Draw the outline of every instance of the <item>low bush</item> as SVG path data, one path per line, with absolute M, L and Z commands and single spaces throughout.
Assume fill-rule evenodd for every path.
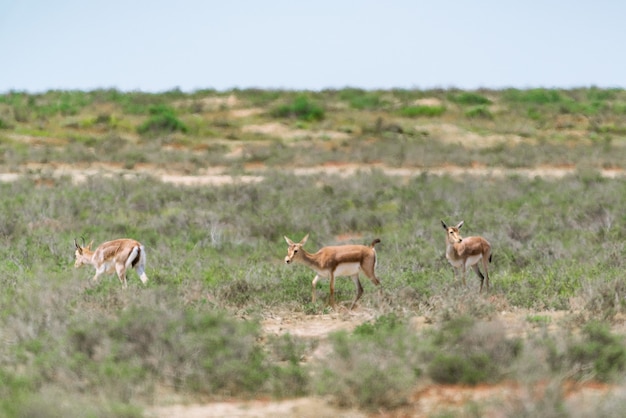
M 543 105 L 562 102 L 563 98 L 562 94 L 558 90 L 538 88 L 540 89 L 530 89 L 526 90 L 512 89 L 503 90 L 502 97 L 505 101 L 538 105 Z
M 138 133 L 143 134 L 157 134 L 170 133 L 178 131 L 185 133 L 188 131 L 187 126 L 177 118 L 173 109 L 168 106 L 163 105 L 151 106 L 149 111 L 150 117 L 137 128 Z
M 480 94 L 473 92 L 460 92 L 462 93 L 454 94 L 450 95 L 449 98 L 452 102 L 457 103 L 463 105 L 486 105 L 491 104 L 491 100 L 484 96 Z
M 279 118 L 294 118 L 310 122 L 323 120 L 325 115 L 324 109 L 320 106 L 312 101 L 305 95 L 299 95 L 289 104 L 284 104 L 277 107 L 271 111 L 271 116 Z
M 464 114 L 468 118 L 476 118 L 489 119 L 493 119 L 494 117 L 490 110 L 485 106 L 476 106 L 466 110 Z
M 441 116 L 446 110 L 445 106 L 431 106 L 421 105 L 419 106 L 410 106 L 404 107 L 399 110 L 399 115 L 406 117 L 434 117 Z
M 313 383 L 316 393 L 331 396 L 336 404 L 346 407 L 358 407 L 371 410 L 394 408 L 407 402 L 411 388 L 422 373 L 419 362 L 418 347 L 419 341 L 417 335 L 403 322 L 392 316 L 383 316 L 373 324 L 361 326 L 355 333 L 338 332 L 330 335 L 334 353 L 324 359 L 320 373 L 315 376 Z
M 493 381 L 493 375 L 497 372 L 497 368 L 491 361 L 486 353 L 473 353 L 468 355 L 464 355 L 457 353 L 452 354 L 444 353 L 437 353 L 428 366 L 428 374 L 436 383 L 451 384 L 464 384 L 473 385 L 486 382 Z
M 375 92 L 358 89 L 344 89 L 339 92 L 339 98 L 348 102 L 352 108 L 362 110 L 372 110 L 380 108 L 384 103 L 381 97 L 381 92 Z
M 496 382 L 502 379 L 509 371 L 513 363 L 521 353 L 523 348 L 521 340 L 516 338 L 507 338 L 502 326 L 495 321 L 487 322 L 475 322 L 471 317 L 458 317 L 442 324 L 441 328 L 433 333 L 433 347 L 427 370 L 429 376 L 435 381 L 441 383 L 457 383 L 473 385 L 480 383 Z
M 6 121 L 2 118 L 0 118 L 0 129 L 6 130 L 10 129 L 14 128 L 13 127 L 10 123 Z
M 626 347 L 624 343 L 624 338 L 613 334 L 606 323 L 595 321 L 591 321 L 583 327 L 583 337 L 569 346 L 565 354 L 565 362 L 575 373 L 576 377 L 581 380 L 595 379 L 607 382 L 621 379 L 626 368 Z

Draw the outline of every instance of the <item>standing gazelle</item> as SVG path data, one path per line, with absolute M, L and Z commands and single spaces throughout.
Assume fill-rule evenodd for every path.
M 461 269 L 463 285 L 466 286 L 465 276 L 468 267 L 472 267 L 481 280 L 480 289 L 482 293 L 484 279 L 486 278 L 486 287 L 489 288 L 489 284 L 488 263 L 491 262 L 491 244 L 481 236 L 474 236 L 462 238 L 459 232 L 465 221 L 459 222 L 455 227 L 448 227 L 442 219 L 441 223 L 446 232 L 446 257 L 450 263 L 454 268 L 455 278 L 457 269 Z M 484 271 L 484 277 L 479 268 L 478 264 L 481 259 Z
M 145 270 L 146 258 L 145 247 L 139 242 L 132 239 L 117 239 L 112 241 L 104 242 L 93 251 L 91 249 L 92 242 L 86 246 L 81 246 L 74 240 L 76 249 L 75 254 L 76 258 L 75 267 L 78 268 L 85 264 L 94 266 L 96 270 L 93 280 L 97 281 L 102 274 L 116 272 L 123 287 L 127 288 L 126 271 L 130 268 L 134 268 L 138 274 L 141 281 L 145 284 L 148 280 Z
M 315 290 L 317 282 L 322 278 L 330 278 L 330 305 L 335 307 L 334 292 L 334 283 L 335 277 L 344 276 L 350 276 L 356 286 L 357 294 L 350 307 L 351 311 L 364 292 L 359 277 L 359 272 L 362 271 L 371 280 L 374 285 L 378 286 L 380 282 L 375 273 L 375 269 L 377 261 L 375 246 L 381 239 L 373 240 L 370 246 L 356 245 L 327 246 L 312 254 L 305 251 L 303 247 L 309 237 L 308 233 L 299 243 L 295 243 L 285 236 L 285 240 L 289 245 L 285 263 L 298 262 L 307 266 L 315 271 L 316 275 L 312 282 L 312 303 L 316 302 L 316 294 Z

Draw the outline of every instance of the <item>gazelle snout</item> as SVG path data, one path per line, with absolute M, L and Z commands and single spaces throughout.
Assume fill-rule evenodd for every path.
M 286 256 L 284 260 L 286 264 L 290 264 L 291 260 L 289 257 L 290 256 Z
M 76 250 L 75 255 L 76 259 L 75 260 L 74 267 L 77 268 L 81 267 L 83 264 L 79 250 Z

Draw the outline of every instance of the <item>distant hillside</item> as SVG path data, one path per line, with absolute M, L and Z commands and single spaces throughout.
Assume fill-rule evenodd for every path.
M 51 91 L 41 94 L 16 92 L 0 95 L 0 164 L 6 171 L 27 163 L 118 163 L 129 169 L 139 164 L 166 165 L 190 172 L 212 165 L 262 164 L 267 166 L 296 165 L 309 166 L 326 162 L 379 163 L 395 167 L 472 166 L 525 167 L 552 165 L 598 169 L 626 168 L 626 91 L 619 89 L 582 88 L 573 90 L 519 89 L 466 91 L 456 90 L 396 90 L 374 91 L 351 89 L 321 91 L 235 90 L 220 92 L 206 89 L 187 94 L 177 90 L 154 94 L 113 90 L 77 91 Z

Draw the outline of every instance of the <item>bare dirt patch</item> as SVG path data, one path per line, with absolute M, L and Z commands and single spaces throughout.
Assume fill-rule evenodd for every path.
M 426 131 L 431 137 L 435 138 L 444 143 L 451 144 L 456 144 L 468 148 L 489 148 L 499 144 L 516 145 L 525 142 L 535 142 L 534 140 L 526 139 L 518 135 L 508 134 L 510 135 L 482 135 L 463 129 L 457 125 L 444 123 L 438 124 L 430 123 L 432 124 L 424 124 L 416 126 L 415 129 L 419 131 Z
M 141 176 L 151 176 L 165 183 L 189 186 L 216 186 L 240 183 L 256 183 L 264 180 L 267 169 L 264 165 L 247 165 L 245 174 L 229 174 L 226 166 L 214 166 L 199 170 L 197 174 L 189 174 L 170 169 L 166 170 L 147 164 L 142 164 L 132 168 L 125 168 L 122 164 L 108 163 L 74 164 L 25 164 L 12 172 L 0 173 L 0 182 L 12 182 L 24 177 L 30 177 L 35 179 L 56 180 L 69 176 L 75 184 L 82 184 L 92 177 L 101 176 L 109 178 L 118 177 L 131 179 Z M 318 166 L 300 167 L 283 167 L 279 169 L 300 176 L 326 174 L 347 177 L 374 170 L 380 171 L 389 176 L 407 179 L 425 174 L 441 176 L 446 175 L 457 177 L 493 177 L 498 178 L 516 175 L 531 178 L 548 178 L 557 179 L 576 174 L 578 170 L 575 166 L 541 166 L 529 168 L 490 167 L 482 166 L 463 167 L 459 166 L 419 167 L 391 167 L 376 163 L 368 164 L 335 163 Z M 622 169 L 610 169 L 597 169 L 599 175 L 606 178 L 617 178 L 626 177 L 626 171 Z
M 289 417 L 314 418 L 333 418 L 337 417 L 352 418 L 366 418 L 367 414 L 354 410 L 340 410 L 331 406 L 324 399 L 310 397 L 280 401 L 260 400 L 238 402 L 218 402 L 209 404 L 176 405 L 150 410 L 147 416 L 157 418 L 204 418 L 221 417 L 262 418 L 285 418 Z
M 270 137 L 279 138 L 285 140 L 295 140 L 309 138 L 320 139 L 346 139 L 351 138 L 349 134 L 343 132 L 324 130 L 318 131 L 314 131 L 303 129 L 293 129 L 284 124 L 278 123 L 264 123 L 266 124 L 248 125 L 242 128 L 243 132 L 252 133 Z

